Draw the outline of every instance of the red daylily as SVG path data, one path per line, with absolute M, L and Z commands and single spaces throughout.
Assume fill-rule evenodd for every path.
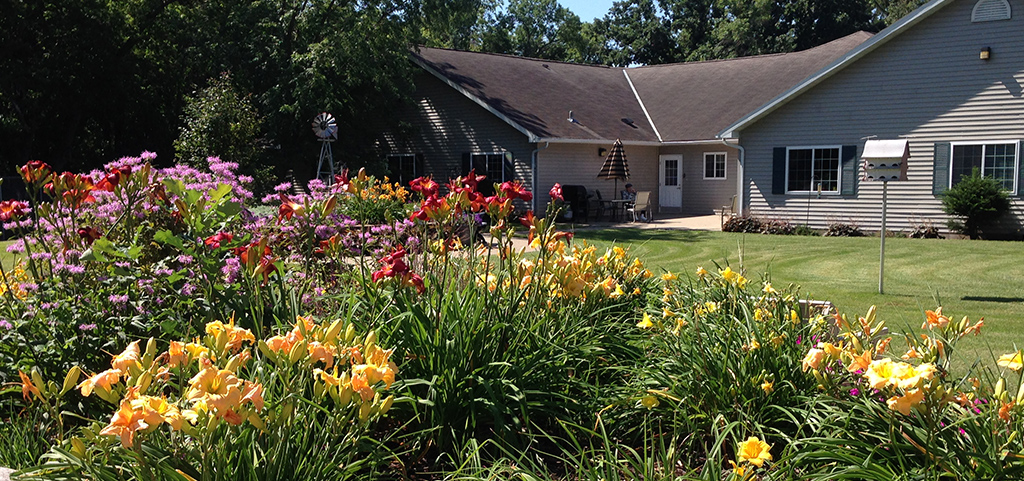
M 61 174 L 53 177 L 51 182 L 47 184 L 44 188 L 50 192 L 53 196 L 61 198 L 68 206 L 76 209 L 80 207 L 83 203 L 94 202 L 95 199 L 90 192 L 96 189 L 90 176 L 76 174 L 69 172 L 65 172 Z
M 479 182 L 483 181 L 487 177 L 484 175 L 478 175 L 475 173 L 475 169 L 472 169 L 462 181 L 465 186 L 477 191 Z
M 269 275 L 276 271 L 276 267 L 275 263 L 277 259 L 273 254 L 272 250 L 266 243 L 266 239 L 262 239 L 245 246 L 234 249 L 235 254 L 238 255 L 242 263 L 251 273 L 253 277 L 262 275 L 264 283 L 268 281 Z
M 101 233 L 97 229 L 93 227 L 84 227 L 77 230 L 78 235 L 85 241 L 86 245 L 92 246 L 93 242 L 101 237 Z
M 20 168 L 20 173 L 25 183 L 29 185 L 35 185 L 49 181 L 52 174 L 52 168 L 47 164 L 39 160 L 30 161 Z
M 15 220 L 25 215 L 29 205 L 23 202 L 15 200 L 10 200 L 6 201 L 0 202 L 0 221 L 7 222 L 11 220 Z
M 549 192 L 550 197 L 554 200 L 555 199 L 559 200 L 564 202 L 564 199 L 561 184 L 555 183 Z
M 96 184 L 96 189 L 102 191 L 113 192 L 122 180 L 128 178 L 132 172 L 131 167 L 125 167 L 123 168 L 114 168 L 102 179 Z
M 349 171 L 347 168 L 342 170 L 341 174 L 334 176 L 334 190 L 342 192 L 351 192 L 352 188 L 348 175 Z
M 371 279 L 376 282 L 385 277 L 391 277 L 408 272 L 409 268 L 403 259 L 406 254 L 405 248 L 399 248 L 394 251 L 386 255 L 380 259 L 381 267 L 378 271 L 376 271 L 371 275 Z
M 209 237 L 204 240 L 204 244 L 209 247 L 215 249 L 220 248 L 222 243 L 226 243 L 233 240 L 233 235 L 229 233 L 225 232 L 221 232 Z
M 526 190 L 524 185 L 519 181 L 511 182 L 505 181 L 500 186 L 500 190 L 510 199 L 520 199 L 527 202 L 532 200 L 532 193 Z
M 279 222 L 285 219 L 291 219 L 292 216 L 296 214 L 300 216 L 304 215 L 305 205 L 295 202 L 284 193 L 280 193 L 279 196 L 282 202 L 279 211 L 278 220 Z
M 410 181 L 410 188 L 415 192 L 419 192 L 425 197 L 429 197 L 437 195 L 439 190 L 439 184 L 430 177 L 420 177 Z

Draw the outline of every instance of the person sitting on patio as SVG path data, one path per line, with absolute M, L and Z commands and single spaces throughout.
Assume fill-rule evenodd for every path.
M 633 187 L 632 183 L 626 183 L 624 190 L 621 191 L 620 195 L 622 200 L 635 201 L 637 192 Z

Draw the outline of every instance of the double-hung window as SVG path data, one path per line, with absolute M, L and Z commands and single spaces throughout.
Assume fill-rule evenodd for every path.
M 982 176 L 992 178 L 1000 182 L 1006 190 L 1012 193 L 1017 192 L 1017 183 L 1019 164 L 1018 142 L 997 143 L 969 144 L 953 144 L 949 185 L 952 186 L 960 182 L 963 178 L 971 175 L 973 169 L 977 168 Z
M 706 152 L 704 155 L 704 179 L 726 179 L 726 153 L 722 152 Z
M 829 193 L 839 193 L 841 182 L 840 177 L 841 173 L 840 146 L 829 146 L 827 147 L 800 147 L 787 149 L 787 157 L 786 192 L 806 192 L 817 191 Z
M 467 174 L 473 169 L 477 175 L 485 175 L 487 178 L 479 184 L 478 190 L 485 195 L 493 195 L 494 191 L 493 184 L 513 180 L 513 157 L 511 152 L 496 152 L 492 153 L 468 153 L 463 155 L 463 175 Z
M 392 182 L 396 182 L 404 185 L 423 174 L 417 170 L 417 157 L 413 154 L 397 154 L 387 156 L 388 167 L 390 172 L 389 179 Z

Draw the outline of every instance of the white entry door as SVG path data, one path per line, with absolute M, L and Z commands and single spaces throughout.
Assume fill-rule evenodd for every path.
M 682 205 L 682 189 L 680 179 L 681 174 L 682 154 L 660 155 L 660 166 L 659 207 L 662 208 L 681 209 Z

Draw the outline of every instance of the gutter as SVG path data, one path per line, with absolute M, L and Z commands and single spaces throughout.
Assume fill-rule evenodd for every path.
M 726 139 L 720 139 L 721 144 L 729 148 L 734 148 L 738 150 L 737 192 L 736 197 L 737 201 L 736 206 L 738 210 L 738 215 L 743 216 L 745 212 L 745 205 L 744 184 L 743 180 L 744 176 L 745 156 L 745 148 L 738 144 L 729 143 Z
M 550 146 L 550 142 L 545 142 L 544 147 L 540 147 L 538 142 L 538 147 L 531 152 L 531 191 L 533 194 L 531 205 L 531 209 L 535 212 L 537 211 L 538 193 L 537 189 L 538 185 L 538 174 L 537 176 L 538 168 L 538 156 L 540 151 L 546 149 Z
M 546 137 L 544 138 L 538 138 L 530 141 L 536 143 L 578 144 L 608 145 L 615 142 L 613 140 L 601 139 L 569 139 L 554 137 Z M 634 141 L 627 140 L 622 141 L 623 145 L 648 146 L 660 146 L 665 144 L 658 141 Z

